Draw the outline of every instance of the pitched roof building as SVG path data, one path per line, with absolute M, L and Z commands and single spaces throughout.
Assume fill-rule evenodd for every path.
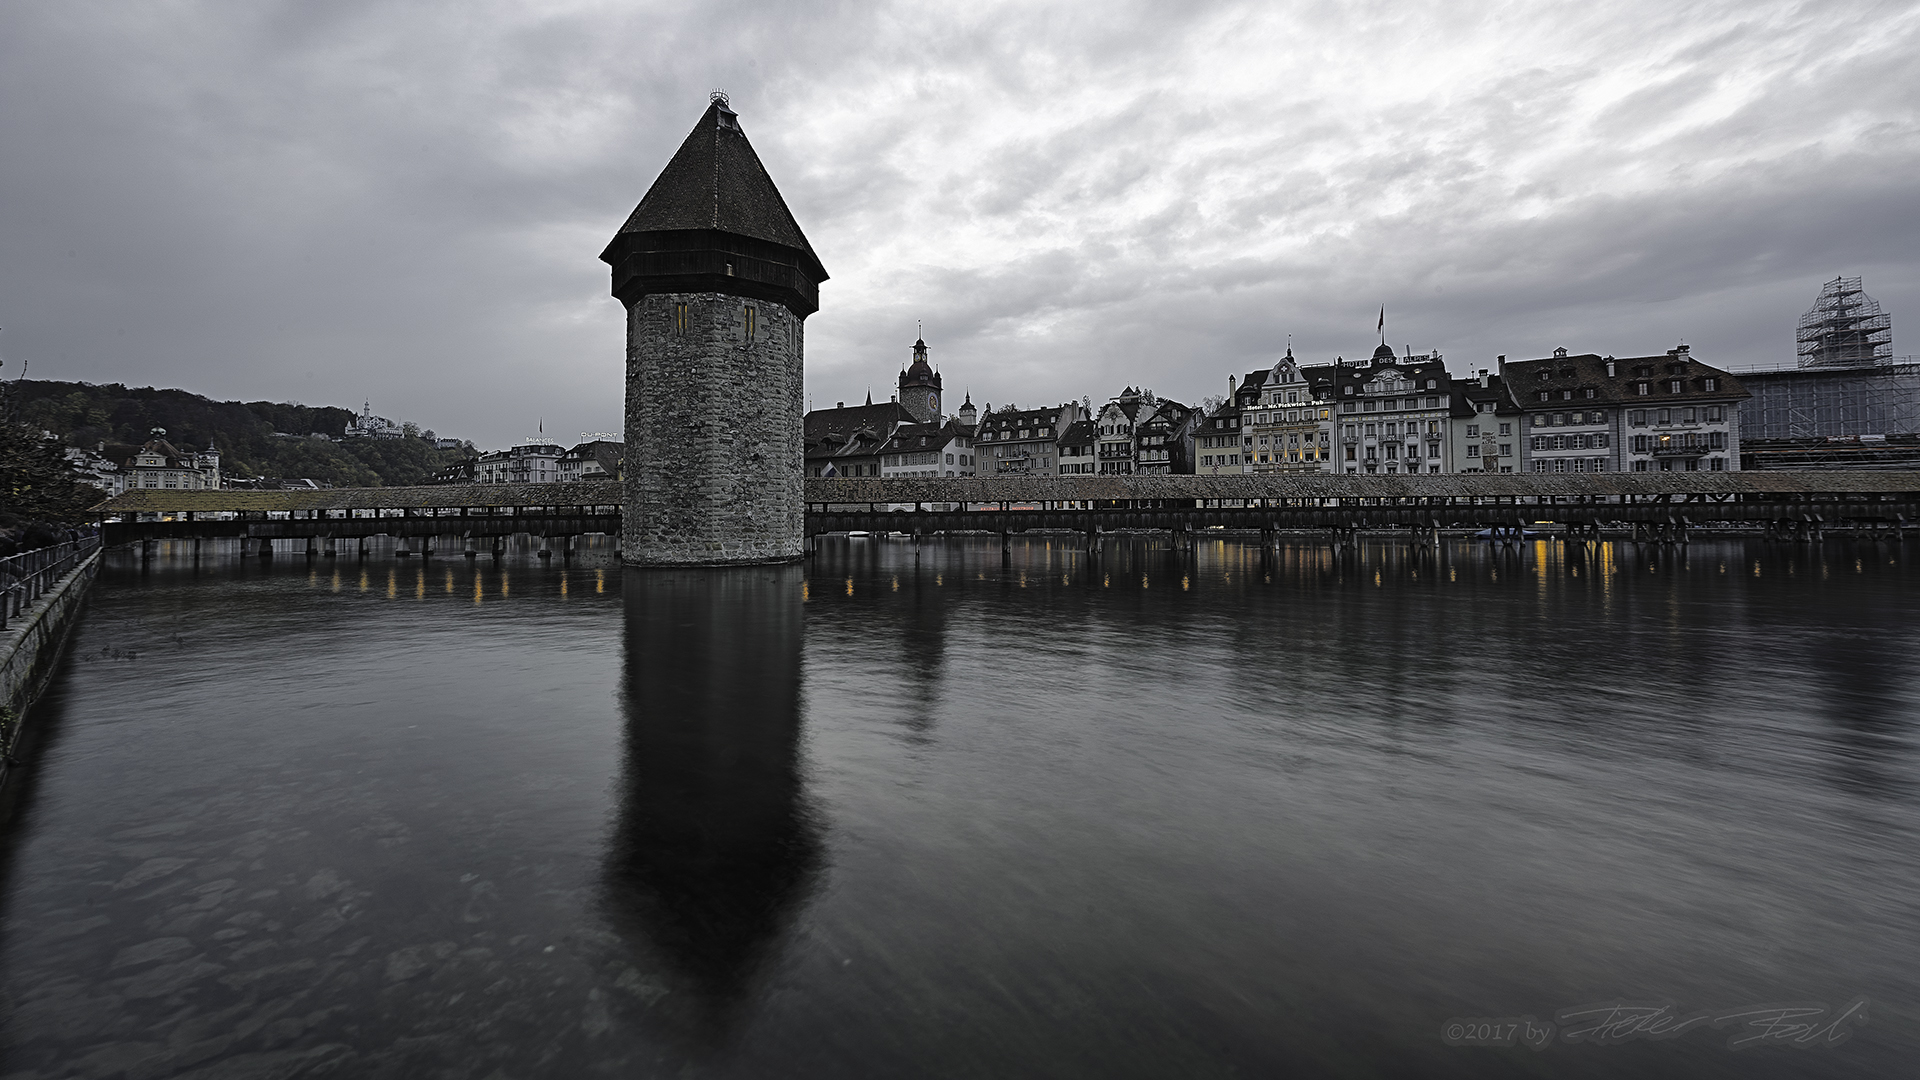
M 165 428 L 154 428 L 151 433 L 153 438 L 139 449 L 123 466 L 125 490 L 146 489 L 215 490 L 222 488 L 219 451 L 211 444 L 203 451 L 182 451 L 166 440 Z
M 915 417 L 896 400 L 875 405 L 869 401 L 866 405 L 849 407 L 839 402 L 835 408 L 807 412 L 804 423 L 805 469 L 807 476 L 880 476 L 879 450 L 902 425 L 917 423 Z
M 1513 407 L 1525 411 L 1525 469 L 1532 472 L 1737 470 L 1739 466 L 1739 403 L 1751 396 L 1733 375 L 1692 358 L 1689 346 L 1680 345 L 1663 355 L 1620 358 L 1555 350 L 1551 357 L 1502 364 L 1501 375 Z

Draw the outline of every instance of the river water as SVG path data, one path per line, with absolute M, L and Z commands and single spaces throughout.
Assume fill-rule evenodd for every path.
M 33 719 L 38 738 L 0 842 L 0 1077 L 1171 1077 L 1307 1075 L 1908 1076 L 1920 1054 L 1920 678 L 1914 554 L 1891 545 L 1698 543 L 1687 549 L 1452 546 L 1424 555 L 1379 545 L 1351 553 L 1215 539 L 1178 554 L 1159 541 L 1118 541 L 1096 562 L 1074 543 L 944 544 L 835 540 L 805 567 L 700 573 L 626 571 L 595 550 L 571 563 L 272 559 L 109 556 L 56 688 Z M 1729 1044 L 1761 1031 L 1744 1010 L 1786 1003 L 1827 1007 L 1813 1047 Z M 1605 1002 L 1707 1018 L 1670 1039 L 1627 1038 L 1584 1010 Z M 1544 1047 L 1455 1045 L 1498 1030 L 1466 1021 L 1526 1017 Z

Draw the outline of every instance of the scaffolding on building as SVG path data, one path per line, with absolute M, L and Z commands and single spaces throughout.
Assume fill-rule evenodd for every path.
M 1864 293 L 1860 277 L 1837 277 L 1823 285 L 1813 307 L 1799 319 L 1796 330 L 1798 365 L 1802 368 L 1857 368 L 1892 362 L 1891 320 L 1876 300 Z
M 1887 357 L 1883 363 L 1847 368 L 1790 367 L 1732 372 L 1752 395 L 1740 405 L 1741 442 L 1766 439 L 1856 439 L 1920 433 L 1920 357 Z

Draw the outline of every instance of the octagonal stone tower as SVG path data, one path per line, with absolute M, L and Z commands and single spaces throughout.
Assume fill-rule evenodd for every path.
M 803 322 L 818 306 L 818 284 L 828 276 L 745 136 L 724 94 L 714 94 L 709 108 L 600 257 L 612 267 L 612 293 L 627 309 L 626 433 L 622 558 L 636 565 L 691 566 L 786 562 L 803 554 Z

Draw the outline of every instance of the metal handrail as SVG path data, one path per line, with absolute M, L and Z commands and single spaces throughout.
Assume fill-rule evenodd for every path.
M 6 631 L 12 618 L 26 612 L 46 592 L 82 561 L 100 547 L 101 539 L 97 533 L 0 559 L 0 631 Z

